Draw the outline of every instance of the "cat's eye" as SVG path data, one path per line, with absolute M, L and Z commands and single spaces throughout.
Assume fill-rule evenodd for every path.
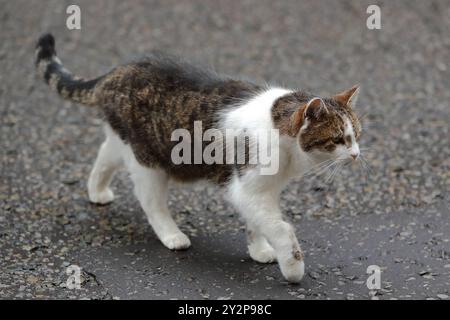
M 334 143 L 330 142 L 326 144 L 325 143 L 324 149 L 329 152 L 331 152 L 335 150 L 336 146 Z
M 345 136 L 345 143 L 347 146 L 351 146 L 352 144 L 352 139 L 350 135 L 346 135 L 348 136 Z
M 338 138 L 336 138 L 332 139 L 333 143 L 336 144 L 345 144 L 344 138 L 340 137 Z

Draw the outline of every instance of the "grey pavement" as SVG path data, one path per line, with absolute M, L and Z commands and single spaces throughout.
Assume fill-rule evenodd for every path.
M 382 30 L 368 30 L 366 8 L 375 1 L 261 0 L 229 1 L 109 1 L 76 1 L 82 11 L 82 30 L 69 31 L 66 27 L 66 8 L 72 1 L 12 1 L 0 0 L 0 298 L 29 299 L 186 299 L 450 299 L 450 285 L 450 1 L 376 1 L 382 11 Z M 216 188 L 191 187 L 171 190 L 170 207 L 182 230 L 190 236 L 193 246 L 185 252 L 170 252 L 158 242 L 133 194 L 129 179 L 125 173 L 120 173 L 113 186 L 117 197 L 112 205 L 98 206 L 88 203 L 86 188 L 87 178 L 103 136 L 95 110 L 62 101 L 35 76 L 33 65 L 34 45 L 38 35 L 48 30 L 56 36 L 58 53 L 68 69 L 82 76 L 96 76 L 121 63 L 157 49 L 177 54 L 213 67 L 220 72 L 330 95 L 360 82 L 359 114 L 363 115 L 364 128 L 361 144 L 371 171 L 356 165 L 347 167 L 330 184 L 323 175 L 293 181 L 282 194 L 282 207 L 287 219 L 293 222 L 306 257 L 307 274 L 299 286 L 284 282 L 276 264 L 262 265 L 251 261 L 246 251 L 244 227 L 237 214 Z M 66 267 L 76 264 L 82 268 L 81 290 L 67 288 Z M 366 268 L 376 264 L 381 270 L 381 290 L 368 290 Z

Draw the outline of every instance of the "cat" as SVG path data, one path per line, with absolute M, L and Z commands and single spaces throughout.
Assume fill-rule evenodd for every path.
M 229 200 L 240 213 L 246 224 L 249 256 L 259 263 L 278 262 L 282 274 L 288 282 L 299 283 L 305 273 L 304 256 L 292 226 L 283 219 L 279 204 L 280 193 L 290 180 L 335 161 L 359 160 L 360 151 L 358 143 L 362 127 L 353 109 L 359 90 L 357 86 L 326 99 L 303 91 L 257 85 L 249 81 L 220 75 L 212 71 L 195 66 L 179 58 L 161 53 L 153 53 L 144 59 L 117 67 L 105 75 L 89 80 L 76 77 L 64 68 L 56 54 L 54 37 L 47 33 L 39 39 L 36 48 L 36 68 L 47 84 L 63 98 L 98 109 L 104 119 L 106 139 L 101 146 L 88 181 L 88 193 L 91 203 L 106 204 L 115 199 L 110 184 L 116 171 L 123 167 L 127 169 L 134 184 L 134 192 L 159 240 L 170 250 L 187 249 L 191 244 L 190 240 L 178 227 L 171 216 L 167 203 L 169 181 L 191 182 L 205 180 L 220 186 Z M 256 165 L 232 163 L 215 164 L 197 163 L 173 163 L 171 156 L 177 142 L 170 139 L 173 131 L 182 128 L 193 134 L 195 121 L 202 121 L 202 130 L 232 128 L 248 132 L 263 130 L 275 130 L 280 134 L 277 146 L 279 166 L 275 174 L 263 176 Z

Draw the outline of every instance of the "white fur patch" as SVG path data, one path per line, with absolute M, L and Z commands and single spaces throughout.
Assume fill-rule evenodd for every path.
M 274 102 L 281 97 L 290 93 L 293 91 L 279 88 L 274 88 L 263 92 L 244 104 L 239 106 L 231 111 L 227 112 L 223 114 L 220 129 L 241 129 L 246 128 L 249 130 L 269 130 L 273 128 L 271 110 Z
M 349 155 L 352 156 L 358 157 L 360 153 L 359 144 L 357 143 L 353 127 L 350 120 L 347 118 L 345 118 L 346 127 L 345 128 L 344 134 L 351 137 L 351 146 L 348 150 Z

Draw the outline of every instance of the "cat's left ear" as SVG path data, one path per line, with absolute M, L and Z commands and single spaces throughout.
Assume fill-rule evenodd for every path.
M 359 85 L 355 85 L 350 89 L 338 94 L 333 97 L 334 100 L 338 101 L 341 105 L 346 106 L 353 107 L 358 97 L 360 89 Z

